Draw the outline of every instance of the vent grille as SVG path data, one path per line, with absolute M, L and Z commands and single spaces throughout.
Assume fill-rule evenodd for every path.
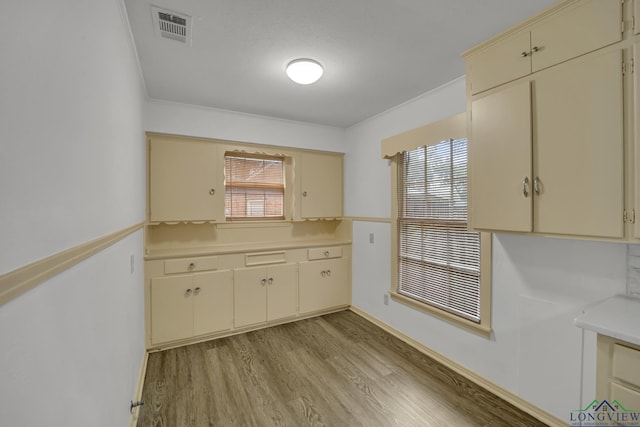
M 167 10 L 165 10 L 152 6 L 152 12 L 154 23 L 157 33 L 161 37 L 166 38 L 186 44 L 190 44 L 190 35 L 191 17 L 186 15 Z

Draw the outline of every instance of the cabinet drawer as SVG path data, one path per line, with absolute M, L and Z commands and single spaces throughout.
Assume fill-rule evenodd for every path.
M 623 405 L 625 409 L 631 409 L 636 410 L 636 408 L 640 408 L 640 394 L 636 391 L 616 383 L 612 381 L 610 390 L 611 402 L 616 401 Z
M 218 256 L 207 256 L 209 257 L 186 258 L 182 259 L 166 260 L 164 264 L 164 273 L 169 274 L 191 272 L 212 270 L 216 270 L 218 267 Z
M 613 349 L 613 360 L 612 373 L 614 377 L 640 388 L 640 351 L 627 347 L 618 344 L 614 344 Z
M 342 257 L 343 253 L 342 247 L 328 247 L 326 248 L 314 248 L 308 250 L 308 259 L 311 260 L 327 259 L 332 258 L 338 258 Z

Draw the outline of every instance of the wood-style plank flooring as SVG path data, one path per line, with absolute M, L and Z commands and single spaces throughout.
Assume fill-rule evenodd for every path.
M 332 314 L 202 343 L 154 353 L 149 356 L 143 395 L 145 404 L 140 408 L 138 427 L 233 426 L 462 426 L 545 426 L 540 422 L 465 379 L 349 310 Z

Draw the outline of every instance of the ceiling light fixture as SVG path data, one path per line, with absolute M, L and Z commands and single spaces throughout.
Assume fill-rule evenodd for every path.
M 286 72 L 289 78 L 293 81 L 299 84 L 306 85 L 316 82 L 323 74 L 323 66 L 318 62 L 311 59 L 296 59 L 287 64 Z

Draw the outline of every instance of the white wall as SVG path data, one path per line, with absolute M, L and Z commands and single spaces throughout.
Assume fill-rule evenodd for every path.
M 144 220 L 145 174 L 145 148 L 142 124 L 143 89 L 121 0 L 55 1 L 37 0 L 5 3 L 0 23 L 1 80 L 0 123 L 0 275 L 63 250 L 122 229 Z M 38 286 L 33 290 L 0 307 L 0 425 L 11 426 L 105 426 L 126 425 L 129 418 L 128 404 L 133 396 L 144 351 L 142 256 L 142 232 L 136 232 L 122 241 Z M 135 256 L 135 272 L 130 274 L 130 256 Z
M 353 231 L 353 304 L 363 310 L 442 354 L 516 394 L 563 420 L 569 420 L 570 411 L 584 407 L 581 403 L 594 395 L 595 338 L 573 326 L 573 319 L 586 306 L 611 295 L 624 293 L 626 284 L 626 245 L 620 244 L 546 238 L 504 234 L 494 235 L 493 266 L 493 294 L 492 311 L 494 332 L 491 339 L 485 339 L 392 300 L 388 306 L 383 304 L 383 295 L 390 289 L 390 224 L 381 222 L 355 221 Z M 440 119 L 465 110 L 465 81 L 461 78 L 421 97 L 353 127 L 346 131 L 346 216 L 389 217 L 390 208 L 389 192 L 390 173 L 388 162 L 380 158 L 380 141 L 384 138 Z M 374 244 L 369 243 L 369 234 L 374 233 Z
M 339 128 L 286 120 L 209 108 L 153 100 L 146 103 L 145 110 L 144 127 L 146 131 L 219 139 L 225 140 L 330 151 L 344 152 L 344 130 Z

